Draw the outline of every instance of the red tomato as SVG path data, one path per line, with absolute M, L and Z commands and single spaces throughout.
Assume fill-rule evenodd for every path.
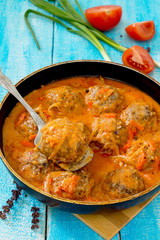
M 132 38 L 136 40 L 143 41 L 151 39 L 155 34 L 155 25 L 153 20 L 151 21 L 146 21 L 142 22 L 134 23 L 126 27 L 125 29 L 128 35 Z
M 148 73 L 149 73 L 154 70 L 155 65 L 153 60 L 149 53 L 142 47 L 136 45 L 128 49 L 124 52 L 122 56 L 122 60 L 124 64 L 125 65 L 133 68 L 147 74 Z
M 85 9 L 85 14 L 88 21 L 92 26 L 102 31 L 106 31 L 111 29 L 117 25 L 121 19 L 122 14 L 122 10 L 121 6 L 111 5 L 104 5 L 106 6 L 101 6 L 90 8 L 86 10 Z

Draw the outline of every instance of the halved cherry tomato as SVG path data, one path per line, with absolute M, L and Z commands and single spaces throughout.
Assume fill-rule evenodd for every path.
M 149 53 L 142 47 L 136 45 L 128 49 L 124 52 L 122 56 L 122 60 L 124 64 L 125 65 L 133 68 L 147 74 L 148 73 L 149 73 L 154 70 L 155 65 L 153 60 Z
M 153 20 L 151 21 L 146 21 L 142 22 L 134 23 L 126 27 L 125 29 L 128 35 L 132 38 L 136 40 L 143 41 L 147 40 L 152 39 L 155 34 L 155 25 Z
M 85 9 L 85 14 L 88 21 L 92 26 L 102 31 L 106 31 L 111 29 L 117 25 L 121 19 L 122 14 L 122 10 L 121 6 L 113 5 L 104 5 L 106 6 L 101 6 L 90 8 L 86 10 Z

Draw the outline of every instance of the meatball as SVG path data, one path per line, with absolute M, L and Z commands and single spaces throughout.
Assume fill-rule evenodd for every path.
M 26 138 L 28 138 L 32 135 L 36 134 L 37 132 L 37 126 L 33 119 L 30 115 L 29 113 L 25 112 L 23 112 L 18 118 L 15 124 L 16 128 L 20 134 Z
M 132 125 L 137 125 L 135 126 L 139 129 L 137 130 L 143 131 L 143 130 L 146 125 L 148 129 L 151 129 L 154 125 L 155 127 L 156 119 L 156 113 L 152 111 L 149 105 L 148 105 L 144 102 L 134 102 L 125 109 L 121 114 L 121 118 L 126 124 L 127 125 L 131 124 Z
M 93 133 L 92 141 L 100 143 L 99 144 L 101 149 L 102 148 L 106 152 L 110 154 L 114 154 L 118 155 L 119 153 L 119 148 L 120 148 L 125 144 L 128 139 L 128 131 L 125 125 L 120 119 L 112 118 L 108 118 L 104 116 L 99 117 L 101 118 L 96 118 L 93 124 L 92 125 L 92 135 Z
M 67 171 L 60 171 L 49 173 L 44 184 L 44 190 L 49 193 L 52 194 L 58 195 L 58 196 L 70 199 L 75 199 L 80 200 L 88 197 L 91 192 L 93 185 L 93 180 L 90 179 L 90 174 L 82 170 L 77 173 L 75 173 Z
M 85 104 L 84 103 L 83 91 L 77 88 L 75 88 L 68 86 L 61 86 L 63 87 L 58 87 L 50 89 L 45 93 L 45 98 L 47 102 L 50 106 L 48 110 L 55 110 L 57 113 L 57 111 L 61 113 L 70 113 L 75 112 L 73 113 L 78 113 Z
M 26 150 L 18 160 L 20 164 L 21 171 L 23 172 L 23 176 L 24 175 L 28 178 L 35 178 L 39 179 L 43 177 L 43 176 L 46 172 L 49 164 L 47 158 L 42 153 L 37 150 Z
M 123 101 L 123 98 L 118 89 L 110 86 L 104 85 L 96 85 L 94 86 L 89 88 L 89 92 L 86 94 L 85 101 L 88 105 L 94 115 L 98 116 L 99 115 L 102 113 L 109 112 L 118 112 L 121 110 Z
M 156 142 L 150 141 L 139 140 L 141 139 L 134 141 L 133 140 L 131 147 L 128 148 L 126 152 L 126 157 L 124 158 L 124 162 L 131 165 L 139 170 L 149 171 L 152 170 L 157 162 L 159 162 L 160 156 L 160 154 L 158 146 Z
M 58 164 L 63 163 L 71 163 L 80 161 L 83 157 L 89 147 L 88 146 L 88 140 L 89 132 L 85 127 L 83 123 L 74 123 L 70 121 L 70 120 L 66 118 L 61 118 L 63 119 L 58 118 L 47 123 L 42 129 L 42 137 L 40 143 L 40 151 L 49 158 L 49 159 Z
M 138 193 L 144 190 L 145 188 L 144 182 L 142 178 L 136 170 L 132 168 L 126 167 L 126 168 L 114 170 L 108 173 L 108 175 L 104 177 L 104 179 L 102 183 L 102 191 L 107 194 L 110 198 L 111 200 L 115 199 L 119 199 L 130 196 Z

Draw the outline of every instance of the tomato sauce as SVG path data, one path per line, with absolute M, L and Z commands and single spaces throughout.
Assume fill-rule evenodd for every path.
M 52 117 L 59 118 L 67 117 L 70 121 L 77 123 L 78 122 L 82 122 L 90 129 L 92 129 L 92 124 L 97 116 L 93 115 L 90 108 L 87 104 L 83 104 L 81 109 L 78 113 L 73 111 L 64 112 L 58 111 L 53 109 L 53 116 L 51 116 L 49 110 L 50 104 L 45 99 L 45 94 L 48 89 L 65 86 L 70 86 L 75 88 L 84 89 L 84 97 L 88 89 L 92 86 L 105 84 L 112 87 L 120 89 L 124 99 L 125 105 L 124 109 L 134 102 L 143 101 L 151 107 L 156 114 L 157 120 L 157 125 L 156 130 L 146 131 L 147 126 L 143 131 L 138 130 L 140 134 L 135 137 L 134 141 L 140 138 L 143 140 L 160 142 L 160 124 L 159 120 L 160 112 L 160 107 L 158 103 L 154 101 L 151 97 L 136 88 L 135 88 L 124 83 L 113 80 L 94 77 L 76 77 L 67 79 L 59 81 L 53 82 L 34 91 L 27 95 L 25 99 L 33 109 L 37 109 L 40 105 L 44 115 L 44 119 L 46 122 L 51 121 Z M 23 121 L 25 109 L 19 102 L 14 108 L 6 119 L 3 128 L 3 146 L 6 159 L 15 171 L 23 178 L 40 189 L 44 190 L 44 182 L 47 175 L 43 175 L 40 179 L 38 174 L 33 177 L 33 172 L 25 170 L 20 166 L 20 161 L 18 160 L 26 149 L 34 149 L 34 138 L 35 136 L 31 129 L 32 134 L 24 135 L 21 133 L 24 131 L 19 130 L 18 126 L 21 121 Z M 125 159 L 126 153 L 120 150 L 117 161 L 116 154 L 108 153 L 97 144 L 91 142 L 90 141 L 90 146 L 94 152 L 93 159 L 84 167 L 85 171 L 89 172 L 95 183 L 92 193 L 83 200 L 88 201 L 99 201 L 113 199 L 115 198 L 106 196 L 101 187 L 102 179 L 109 173 L 118 169 L 121 169 L 126 166 L 128 162 L 123 161 L 123 156 Z M 154 167 L 150 169 L 139 169 L 138 173 L 143 179 L 146 189 L 160 180 L 160 168 L 158 162 L 156 169 Z M 120 118 L 121 114 L 121 110 L 110 115 L 111 118 L 115 117 Z M 119 160 L 122 155 L 122 161 Z M 148 158 L 148 151 L 146 154 Z

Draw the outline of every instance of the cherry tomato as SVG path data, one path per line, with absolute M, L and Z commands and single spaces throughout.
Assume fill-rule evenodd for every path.
M 155 25 L 153 20 L 151 21 L 146 21 L 142 22 L 134 23 L 126 27 L 125 29 L 128 35 L 132 38 L 136 40 L 143 41 L 147 40 L 152 39 L 155 34 Z
M 88 21 L 92 26 L 102 31 L 106 31 L 111 29 L 117 25 L 121 19 L 122 14 L 122 10 L 121 6 L 113 5 L 104 5 L 106 6 L 101 6 L 90 8 L 86 10 L 85 9 L 85 14 Z
M 128 49 L 124 52 L 122 56 L 122 60 L 124 64 L 125 65 L 133 68 L 147 74 L 148 73 L 149 73 L 154 70 L 155 65 L 153 60 L 149 53 L 142 47 L 136 45 Z

